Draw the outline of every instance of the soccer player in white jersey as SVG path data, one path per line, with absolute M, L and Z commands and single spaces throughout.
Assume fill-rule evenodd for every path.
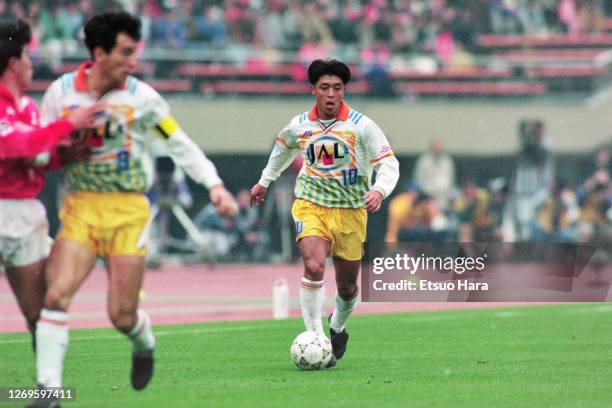
M 47 270 L 48 288 L 37 329 L 37 380 L 40 387 L 62 387 L 63 362 L 68 340 L 68 309 L 72 298 L 92 269 L 98 255 L 104 258 L 109 277 L 108 312 L 113 325 L 132 341 L 132 363 L 131 382 L 134 389 L 144 389 L 153 374 L 153 354 L 155 341 L 148 313 L 138 309 L 139 293 L 143 280 L 149 205 L 145 193 L 151 185 L 152 165 L 148 150 L 155 138 L 163 138 L 171 158 L 193 179 L 208 188 L 211 200 L 221 215 L 233 216 L 237 208 L 234 198 L 225 188 L 213 164 L 170 116 L 168 104 L 152 87 L 130 76 L 137 63 L 137 45 L 140 38 L 140 20 L 124 12 L 109 12 L 93 16 L 84 26 L 85 42 L 93 61 L 84 62 L 75 72 L 64 75 L 50 85 L 43 99 L 42 116 L 46 122 L 62 117 L 76 107 L 98 101 L 104 102 L 105 112 L 97 128 L 87 133 L 81 131 L 82 142 L 91 147 L 91 157 L 87 160 L 65 167 L 65 178 L 70 193 L 63 203 L 60 215 L 61 227 L 50 255 Z
M 349 107 L 344 100 L 344 93 L 351 76 L 349 68 L 339 60 L 316 60 L 309 65 L 308 74 L 315 102 L 311 110 L 294 117 L 278 136 L 271 155 L 259 181 L 251 190 L 251 201 L 258 206 L 263 202 L 269 186 L 300 152 L 304 157 L 304 163 L 297 179 L 292 215 L 294 219 L 298 244 L 305 266 L 304 274 L 300 286 L 300 300 L 306 329 L 322 333 L 321 310 L 324 302 L 323 279 L 327 255 L 332 256 L 336 274 L 337 292 L 334 310 L 330 318 L 330 334 L 334 356 L 329 366 L 333 366 L 345 353 L 349 335 L 344 328 L 359 299 L 357 281 L 366 233 L 367 212 L 379 211 L 383 199 L 391 193 L 399 177 L 399 164 L 384 133 L 371 119 Z M 371 185 L 372 169 L 376 170 L 376 183 Z

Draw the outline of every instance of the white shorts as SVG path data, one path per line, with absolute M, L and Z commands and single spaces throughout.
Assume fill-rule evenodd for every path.
M 0 262 L 6 268 L 19 267 L 28 265 L 44 259 L 49 256 L 52 240 L 48 234 L 49 227 L 45 209 L 41 202 L 37 199 L 17 200 L 10 200 L 0 199 Z

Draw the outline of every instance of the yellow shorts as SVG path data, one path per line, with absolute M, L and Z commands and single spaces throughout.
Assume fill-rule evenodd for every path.
M 353 261 L 362 259 L 363 253 L 363 243 L 366 237 L 367 211 L 363 208 L 355 209 L 333 208 L 326 208 L 302 199 L 296 199 L 292 208 L 292 214 L 296 229 L 296 241 L 308 236 L 317 236 L 331 242 L 331 255 L 344 259 Z
M 149 201 L 145 195 L 136 193 L 111 192 L 107 193 L 85 192 L 79 192 L 70 195 L 66 198 L 60 212 L 61 228 L 57 238 L 74 241 L 93 249 L 99 255 L 104 257 L 108 256 L 127 255 L 146 256 L 147 229 L 149 218 Z

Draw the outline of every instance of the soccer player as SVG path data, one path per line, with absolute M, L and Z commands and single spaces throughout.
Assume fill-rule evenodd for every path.
M 107 304 L 109 316 L 115 328 L 127 335 L 132 344 L 132 361 L 131 382 L 133 389 L 142 390 L 149 382 L 153 373 L 155 339 L 148 313 L 138 309 L 139 293 L 143 280 L 149 207 L 149 202 L 144 194 L 151 185 L 152 165 L 148 149 L 155 138 L 162 138 L 171 157 L 192 179 L 208 188 L 211 201 L 222 215 L 234 215 L 237 207 L 234 198 L 225 188 L 213 164 L 182 130 L 170 114 L 168 104 L 154 89 L 130 75 L 137 63 L 137 46 L 141 36 L 139 19 L 125 12 L 107 12 L 91 17 L 84 26 L 85 43 L 93 60 L 85 62 L 74 72 L 66 74 L 51 84 L 43 99 L 43 119 L 50 120 L 63 117 L 75 107 L 103 100 L 105 104 L 104 116 L 94 131 L 81 133 L 82 141 L 93 148 L 89 160 L 65 167 L 65 178 L 70 193 L 65 200 L 60 213 L 61 227 L 49 258 L 47 273 L 48 288 L 37 329 L 37 380 L 40 387 L 62 387 L 63 361 L 68 342 L 68 308 L 74 295 L 94 266 L 97 255 L 104 258 L 109 280 Z
M 44 186 L 44 168 L 35 164 L 35 157 L 52 149 L 60 143 L 67 144 L 72 131 L 94 125 L 95 106 L 78 109 L 67 119 L 58 120 L 45 127 L 39 126 L 39 113 L 36 103 L 24 94 L 32 81 L 32 66 L 26 45 L 31 41 L 31 28 L 25 21 L 17 19 L 2 19 L 0 23 L 0 180 L 0 264 L 6 268 L 7 277 L 34 341 L 35 326 L 41 310 L 45 288 L 43 268 L 51 246 L 51 240 L 48 235 L 48 223 L 44 206 L 36 198 Z M 53 155 L 53 165 L 58 165 L 57 156 Z
M 345 327 L 348 318 L 358 302 L 357 280 L 362 256 L 362 244 L 366 236 L 367 212 L 379 211 L 383 199 L 391 193 L 399 177 L 399 164 L 383 132 L 371 119 L 348 106 L 344 100 L 345 88 L 351 77 L 349 67 L 337 60 L 316 60 L 307 68 L 315 103 L 311 110 L 294 117 L 278 136 L 267 165 L 259 181 L 251 190 L 251 201 L 257 205 L 263 203 L 268 187 L 300 152 L 304 157 L 304 163 L 297 179 L 292 215 L 295 222 L 296 238 L 306 268 L 300 286 L 300 296 L 303 318 L 307 330 L 322 333 L 321 310 L 325 299 L 322 289 L 326 257 L 332 255 L 335 268 L 337 289 L 336 306 L 330 318 L 330 334 L 334 357 L 329 366 L 333 366 L 345 353 L 348 337 Z M 376 170 L 376 183 L 371 185 L 372 169 Z

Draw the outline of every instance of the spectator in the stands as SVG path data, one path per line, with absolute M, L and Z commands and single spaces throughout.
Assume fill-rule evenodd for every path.
M 517 10 L 518 17 L 521 23 L 522 33 L 528 35 L 540 35 L 546 33 L 546 26 L 543 9 L 540 3 L 536 0 L 527 0 L 526 2 L 519 4 L 518 11 Z
M 579 29 L 579 24 L 578 17 L 575 0 L 559 0 L 557 6 L 558 20 L 564 32 L 570 35 L 574 35 L 578 33 Z
M 159 46 L 177 49 L 184 48 L 187 42 L 188 36 L 188 30 L 183 21 L 179 18 L 178 18 L 176 9 L 172 8 L 167 8 L 158 19 L 156 19 L 153 25 L 152 36 L 152 41 Z
M 333 38 L 338 45 L 343 48 L 354 48 L 358 46 L 360 41 L 359 34 L 359 28 L 361 20 L 361 9 L 353 2 L 347 1 L 343 1 L 340 8 L 331 11 L 328 17 L 328 26 L 330 27 Z
M 195 26 L 196 30 L 195 37 L 195 41 L 202 41 L 210 44 L 216 47 L 224 45 L 227 39 L 227 29 L 225 21 L 223 18 L 222 10 L 215 4 L 208 4 L 203 7 L 201 13 L 196 17 Z
M 283 17 L 283 13 L 286 8 L 286 4 L 280 0 L 275 0 L 267 2 L 267 10 L 261 17 L 259 27 L 261 40 L 265 48 L 270 49 L 286 49 L 287 43 L 284 32 Z
M 443 210 L 447 209 L 454 194 L 455 186 L 455 165 L 453 160 L 447 152 L 445 152 L 443 143 L 441 139 L 435 138 L 431 142 L 428 150 L 420 155 L 415 166 L 414 174 L 414 178 L 419 184 L 424 192 L 433 197 L 436 201 L 439 207 Z
M 517 34 L 520 30 L 520 22 L 518 17 L 517 2 L 509 0 L 489 0 L 489 12 L 492 31 L 496 34 Z
M 533 226 L 532 239 L 537 241 L 574 242 L 578 237 L 578 230 L 577 225 L 580 215 L 580 211 L 574 190 L 565 182 L 560 182 L 554 189 L 553 193 L 539 208 L 537 212 L 537 216 L 533 221 Z
M 330 48 L 334 43 L 333 37 L 327 21 L 319 4 L 314 2 L 305 2 L 302 6 L 300 14 L 298 16 L 298 20 L 301 36 L 303 43 L 320 44 Z
M 71 35 L 61 18 L 62 8 L 60 4 L 54 2 L 50 4 L 48 9 L 42 9 L 40 13 L 39 25 L 43 55 L 50 61 L 52 67 L 56 67 L 61 65 L 63 55 L 72 55 L 78 50 L 78 43 Z
M 588 33 L 599 32 L 603 18 L 603 6 L 601 0 L 576 0 L 577 11 L 580 29 L 581 33 Z
M 71 39 L 78 40 L 79 32 L 83 24 L 83 16 L 79 8 L 79 4 L 77 0 L 71 0 L 65 4 L 67 5 L 62 8 L 59 14 L 59 18 L 60 22 L 64 27 L 67 34 Z

